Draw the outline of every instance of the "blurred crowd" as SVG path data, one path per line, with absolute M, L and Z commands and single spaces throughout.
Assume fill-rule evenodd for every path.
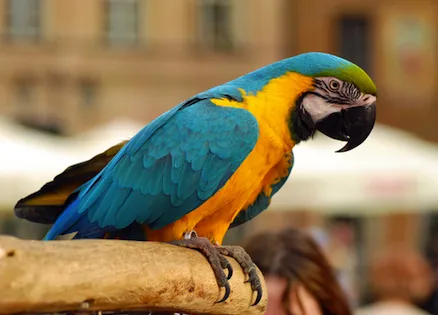
M 266 315 L 392 315 L 417 315 L 438 314 L 438 302 L 436 280 L 432 268 L 418 252 L 403 248 L 392 248 L 372 257 L 365 278 L 360 281 L 367 281 L 370 285 L 370 295 L 368 303 L 360 307 L 351 304 L 349 300 L 349 292 L 341 284 L 341 278 L 337 275 L 336 270 L 327 258 L 325 253 L 327 249 L 320 245 L 311 232 L 293 228 L 289 228 L 280 231 L 259 233 L 247 239 L 244 246 L 264 275 L 266 280 L 269 299 Z

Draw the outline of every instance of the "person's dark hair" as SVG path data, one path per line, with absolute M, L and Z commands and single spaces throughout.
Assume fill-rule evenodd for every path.
M 374 258 L 369 266 L 369 276 L 371 289 L 377 299 L 382 300 L 386 300 L 397 299 L 412 303 L 421 303 L 426 299 L 433 289 L 433 274 L 430 266 L 421 253 L 410 249 L 400 248 L 385 249 L 385 252 Z
M 290 303 L 289 297 L 296 292 L 297 285 L 302 285 L 315 299 L 324 315 L 351 315 L 352 313 L 346 297 L 338 282 L 334 272 L 321 249 L 310 235 L 304 231 L 296 229 L 289 228 L 278 232 L 266 232 L 255 235 L 251 237 L 244 242 L 243 246 L 254 262 L 260 269 L 264 276 L 273 276 L 286 279 L 287 283 L 286 289 L 283 294 L 282 305 L 285 312 L 289 315 Z

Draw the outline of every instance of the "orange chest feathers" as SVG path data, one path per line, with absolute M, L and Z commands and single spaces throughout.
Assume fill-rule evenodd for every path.
M 261 91 L 254 95 L 248 95 L 242 90 L 243 102 L 237 102 L 227 99 L 213 99 L 212 102 L 218 106 L 242 108 L 249 111 L 258 121 L 259 137 L 254 148 L 232 176 L 220 190 L 199 207 L 172 224 L 156 231 L 148 231 L 148 240 L 167 241 L 174 239 L 179 239 L 188 231 L 195 230 L 200 236 L 209 238 L 212 242 L 221 243 L 231 223 L 242 209 L 245 209 L 255 201 L 262 191 L 269 196 L 271 192 L 271 186 L 287 175 L 290 167 L 292 153 L 292 149 L 295 144 L 291 137 L 289 126 L 290 113 L 298 96 L 312 86 L 312 80 L 293 73 L 289 73 L 281 77 L 273 80 Z

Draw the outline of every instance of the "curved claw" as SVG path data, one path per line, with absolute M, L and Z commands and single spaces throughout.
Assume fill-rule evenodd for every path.
M 233 268 L 229 261 L 223 256 L 219 256 L 220 262 L 222 269 L 227 269 L 228 273 L 227 278 L 227 280 L 230 280 L 233 275 Z
M 170 243 L 175 245 L 197 250 L 203 254 L 210 264 L 213 270 L 217 283 L 220 288 L 225 287 L 225 294 L 223 298 L 215 303 L 219 303 L 223 302 L 229 298 L 231 291 L 228 281 L 233 275 L 233 269 L 230 263 L 207 238 L 203 237 L 198 237 L 195 231 L 189 231 L 183 235 L 184 239 L 171 241 Z M 228 269 L 228 277 L 225 273 L 224 269 Z
M 221 303 L 228 299 L 228 298 L 230 295 L 231 291 L 230 286 L 228 282 L 227 281 L 224 285 L 225 291 L 225 293 L 222 299 L 218 301 L 214 302 L 217 303 Z
M 250 306 L 254 306 L 258 304 L 261 300 L 263 293 L 263 291 L 261 285 L 259 285 L 256 290 L 257 294 L 257 296 L 255 302 Z
M 247 275 L 248 273 L 248 278 L 245 282 L 244 280 L 245 283 L 252 282 L 257 279 L 257 275 L 256 271 L 254 267 L 252 267 L 248 270 Z
M 263 294 L 263 292 L 260 279 L 257 273 L 257 269 L 256 265 L 252 262 L 251 258 L 245 251 L 242 247 L 236 246 L 217 246 L 218 251 L 223 255 L 229 256 L 234 258 L 239 264 L 242 268 L 244 272 L 249 278 L 243 282 L 250 283 L 253 292 L 257 292 L 257 296 L 255 302 L 251 305 L 253 306 L 257 305 L 261 301 Z M 230 276 L 227 278 L 230 279 Z
M 230 280 L 233 275 L 233 270 L 232 266 L 228 261 L 227 259 L 227 265 L 225 267 L 228 271 L 227 279 Z
M 245 283 L 249 282 L 253 291 L 253 292 L 257 292 L 257 296 L 255 302 L 251 305 L 253 306 L 257 305 L 260 301 L 262 297 L 263 293 L 262 287 L 256 271 L 256 268 L 253 266 L 248 270 L 247 275 L 248 273 L 248 278 L 245 282 Z

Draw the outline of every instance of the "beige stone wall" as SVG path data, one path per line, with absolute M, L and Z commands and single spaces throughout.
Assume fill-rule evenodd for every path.
M 105 13 L 103 5 L 104 1 L 98 0 L 59 1 L 47 0 L 44 7 L 43 40 L 36 44 L 0 43 L 0 109 L 0 113 L 12 116 L 25 115 L 42 122 L 55 119 L 61 122 L 67 132 L 75 132 L 120 116 L 132 117 L 147 122 L 184 99 L 205 89 L 233 78 L 279 58 L 278 48 L 281 43 L 279 36 L 279 4 L 281 0 L 266 1 L 262 0 L 236 0 L 232 22 L 236 38 L 237 49 L 229 53 L 207 51 L 197 44 L 197 27 L 196 22 L 199 17 L 197 0 L 141 0 L 139 8 L 141 12 L 140 25 L 140 47 L 130 48 L 110 49 L 103 44 Z M 34 79 L 35 89 L 32 106 L 24 109 L 17 105 L 17 80 Z M 92 106 L 82 105 L 80 85 L 83 81 L 96 83 L 96 103 Z M 4 33 L 5 2 L 0 0 L 0 33 Z

